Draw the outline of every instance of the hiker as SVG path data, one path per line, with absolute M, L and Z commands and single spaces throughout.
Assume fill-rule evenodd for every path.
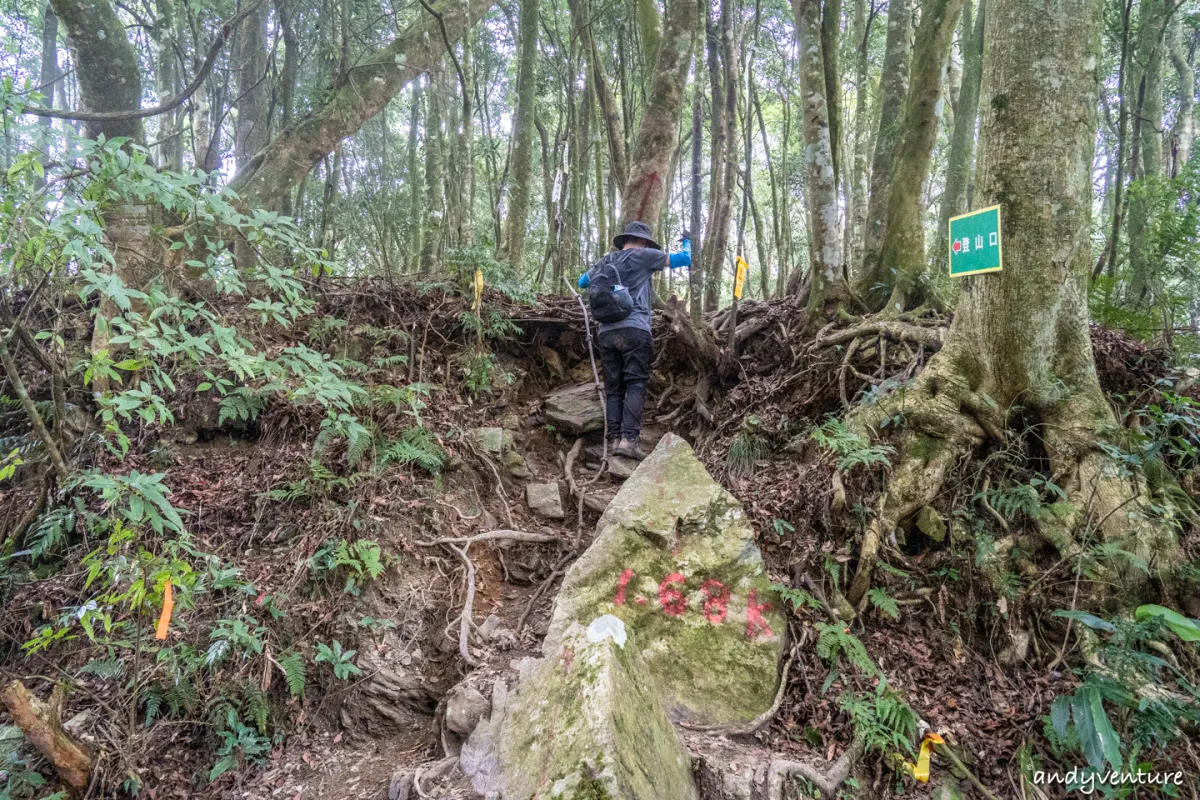
M 599 325 L 598 339 L 606 392 L 606 421 L 608 442 L 614 455 L 641 460 L 646 457 L 638 443 L 647 382 L 653 353 L 651 329 L 651 274 L 667 268 L 691 267 L 690 233 L 683 231 L 679 252 L 666 254 L 654 239 L 649 226 L 641 221 L 630 222 L 613 240 L 614 250 L 596 262 L 578 281 L 579 288 L 589 289 L 589 302 Z

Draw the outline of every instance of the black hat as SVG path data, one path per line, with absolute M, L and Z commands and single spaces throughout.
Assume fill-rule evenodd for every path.
M 653 239 L 653 235 L 649 226 L 643 222 L 639 221 L 633 221 L 626 225 L 624 231 L 620 234 L 614 237 L 613 243 L 614 247 L 618 250 L 622 249 L 625 243 L 628 238 L 637 238 L 645 240 L 649 248 L 661 250 L 661 246 Z

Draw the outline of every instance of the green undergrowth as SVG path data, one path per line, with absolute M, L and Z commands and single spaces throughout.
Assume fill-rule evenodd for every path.
M 165 735 L 163 725 L 186 725 L 206 764 L 195 788 L 266 759 L 317 693 L 360 677 L 356 641 L 377 637 L 395 623 L 354 612 L 354 600 L 403 562 L 368 502 L 389 481 L 437 483 L 452 459 L 446 436 L 428 416 L 445 386 L 413 379 L 410 333 L 321 313 L 319 280 L 336 268 L 287 218 L 265 211 L 244 212 L 230 191 L 213 191 L 204 175 L 160 172 L 140 147 L 114 140 L 78 143 L 76 166 L 48 175 L 35 153 L 17 158 L 0 187 L 0 274 L 11 288 L 78 298 L 78 314 L 107 338 L 98 346 L 74 339 L 69 316 L 35 313 L 24 320 L 52 366 L 36 404 L 66 465 L 65 479 L 55 479 L 48 448 L 30 431 L 24 406 L 7 394 L 0 398 L 0 489 L 35 509 L 25 526 L 5 517 L 0 592 L 28 612 L 28 627 L 6 623 L 4 666 L 17 674 L 41 676 L 30 687 L 39 694 L 60 683 L 74 703 L 101 696 L 98 727 L 133 744 Z M 177 481 L 195 480 L 176 443 L 195 440 L 192 407 L 210 407 L 219 436 L 301 441 L 305 452 L 276 465 L 277 478 L 253 502 L 257 519 L 274 519 L 294 536 L 270 590 L 246 574 L 259 549 L 207 527 L 197 536 L 198 510 L 178 504 Z M 172 265 L 196 291 L 185 290 L 170 269 L 136 287 L 125 282 L 102 233 L 108 217 L 136 202 L 150 209 L 160 265 Z M 33 797 L 51 773 L 29 746 L 2 729 L 6 763 L 0 797 Z M 107 790 L 138 794 L 145 780 L 147 748 L 131 745 L 106 754 Z M 495 365 L 486 343 L 515 333 L 515 326 L 485 305 L 462 320 L 477 359 Z M 493 263 L 469 252 L 452 254 L 451 264 L 467 273 L 482 268 L 490 286 L 515 299 L 527 297 Z M 464 381 L 471 395 L 491 395 L 498 368 L 482 366 Z M 449 279 L 421 290 L 437 296 L 470 294 L 469 280 Z M 164 640 L 154 636 L 169 593 L 174 602 Z M 234 267 L 233 241 L 248 243 L 250 258 Z

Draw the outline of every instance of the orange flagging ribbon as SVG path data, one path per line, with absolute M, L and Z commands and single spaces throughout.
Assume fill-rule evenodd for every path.
M 163 608 L 157 624 L 155 637 L 159 640 L 166 639 L 174 605 L 172 585 L 168 577 L 164 587 L 164 591 Z

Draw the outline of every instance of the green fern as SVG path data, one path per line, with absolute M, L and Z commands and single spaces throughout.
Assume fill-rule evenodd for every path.
M 894 691 L 888 686 L 886 678 L 881 677 L 873 695 L 849 691 L 839 697 L 839 705 L 848 713 L 855 730 L 855 737 L 861 740 L 868 751 L 883 753 L 903 751 L 911 754 L 913 750 L 912 742 L 916 735 L 920 721 L 915 711 Z
M 818 625 L 819 633 L 816 652 L 824 660 L 832 665 L 844 656 L 849 663 L 864 675 L 874 677 L 879 675 L 879 670 L 859 639 L 841 625 L 822 623 Z
M 43 515 L 31 535 L 29 542 L 29 553 L 32 563 L 34 563 L 67 545 L 69 533 L 75 529 L 76 515 L 74 510 L 64 506 L 51 510 Z
M 862 435 L 849 429 L 841 420 L 831 416 L 826 421 L 811 432 L 810 437 L 815 443 L 831 452 L 835 456 L 837 469 L 841 472 L 847 472 L 859 466 L 889 466 L 891 456 L 895 454 L 895 449 L 887 445 L 877 444 L 873 445 Z
M 269 398 L 266 392 L 248 387 L 240 387 L 227 394 L 221 401 L 217 425 L 222 426 L 229 420 L 248 423 L 256 419 L 262 411 L 266 408 Z
M 282 655 L 278 660 L 278 665 L 282 670 L 289 692 L 293 696 L 302 696 L 305 690 L 307 679 L 306 665 L 303 655 L 294 651 Z
M 868 596 L 872 605 L 883 614 L 894 620 L 899 620 L 900 616 L 897 601 L 888 594 L 884 588 L 873 588 L 868 592 Z
M 82 673 L 106 679 L 118 677 L 122 675 L 125 670 L 125 666 L 123 662 L 115 658 L 107 659 L 95 659 L 91 660 L 80 669 Z
M 397 464 L 405 466 L 416 466 L 435 476 L 443 469 L 448 458 L 447 454 L 430 431 L 422 427 L 412 427 L 404 430 L 397 439 L 385 444 L 380 452 L 380 465 Z

